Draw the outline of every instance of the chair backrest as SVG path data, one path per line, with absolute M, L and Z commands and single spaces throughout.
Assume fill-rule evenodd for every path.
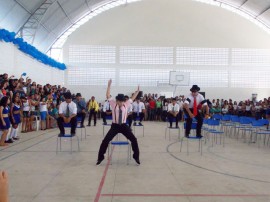
M 262 123 L 264 124 L 262 125 L 269 125 L 269 120 L 265 119 L 259 119 L 258 121 Z
M 197 123 L 195 122 L 193 122 L 191 126 L 191 129 L 196 129 L 197 127 Z M 186 129 L 186 121 L 184 124 L 184 129 Z
M 231 119 L 231 115 L 225 115 L 223 116 L 222 116 L 221 120 L 224 121 L 230 121 Z
M 231 121 L 234 122 L 240 122 L 240 121 L 239 117 L 235 116 L 231 116 Z
M 220 114 L 215 114 L 211 117 L 216 120 L 221 120 L 223 116 Z
M 263 122 L 259 121 L 252 121 L 252 126 L 255 127 L 260 127 L 264 126 Z
M 209 119 L 208 121 L 208 125 L 213 126 L 219 126 L 220 122 L 219 120 Z
M 244 117 L 241 117 L 239 122 L 241 123 L 239 124 L 248 124 L 252 123 L 252 120 L 248 118 Z

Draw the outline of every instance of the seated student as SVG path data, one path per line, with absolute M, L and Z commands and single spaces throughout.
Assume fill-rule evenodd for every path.
M 74 102 L 77 106 L 77 116 L 80 117 L 81 117 L 81 127 L 84 128 L 85 126 L 84 127 L 84 122 L 86 115 L 86 104 L 84 100 L 82 98 L 81 93 L 77 93 L 76 96 L 76 100 L 75 98 Z
M 133 116 L 133 106 L 131 105 L 129 105 L 127 109 L 127 123 L 130 129 L 133 130 L 131 128 Z M 126 101 L 130 100 L 129 99 L 129 98 L 126 94 L 125 97 Z
M 65 135 L 64 123 L 70 123 L 71 125 L 71 136 L 74 136 L 76 131 L 77 121 L 77 108 L 76 104 L 72 101 L 72 96 L 70 92 L 66 92 L 64 95 L 65 99 L 65 101 L 60 104 L 59 109 L 59 116 L 57 120 L 57 123 L 60 130 L 60 134 L 57 136 L 62 137 Z
M 140 98 L 136 98 L 136 101 L 132 104 L 133 106 L 133 119 L 134 123 L 133 124 L 135 127 L 136 123 L 136 118 L 139 117 L 139 125 L 142 125 L 142 123 L 141 123 L 144 117 L 145 110 L 145 106 L 143 102 L 140 101 Z
M 10 201 L 8 199 L 8 176 L 6 172 L 4 171 L 0 171 L 0 202 L 6 202 Z
M 106 125 L 107 125 L 106 117 L 109 116 L 113 115 L 112 114 L 112 112 L 110 104 L 108 100 L 107 99 L 104 103 L 102 110 L 101 116 L 102 114 L 103 124 Z
M 180 110 L 180 108 L 178 104 L 176 102 L 176 98 L 173 98 L 172 101 L 173 102 L 168 105 L 168 117 L 170 124 L 170 128 L 172 128 L 173 117 L 174 119 L 175 117 L 176 124 L 176 128 L 179 128 L 178 124 L 179 120 L 179 118 L 178 114 Z

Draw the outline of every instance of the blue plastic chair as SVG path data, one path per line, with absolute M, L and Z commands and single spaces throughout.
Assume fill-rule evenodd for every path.
M 73 138 L 77 137 L 75 138 L 77 138 L 78 150 L 79 151 L 80 151 L 80 147 L 79 143 L 80 141 L 78 136 L 77 135 L 73 135 L 73 136 L 70 134 L 64 134 L 64 136 L 59 137 L 58 135 L 57 138 L 57 143 L 56 150 L 56 154 L 58 154 L 58 144 L 60 148 L 60 152 L 62 151 L 62 147 L 61 142 L 62 138 L 69 138 L 70 140 L 70 149 L 71 155 L 73 151 L 72 142 Z M 68 124 L 64 123 L 64 127 L 66 128 L 70 128 L 71 126 L 71 125 L 69 122 Z
M 165 129 L 165 140 L 167 136 L 167 130 L 169 130 L 169 140 L 170 142 L 170 138 L 171 130 L 177 130 L 178 132 L 178 139 L 180 139 L 180 127 L 176 128 L 177 127 L 171 127 L 170 129 L 169 124 L 169 120 L 167 117 L 167 127 Z M 175 117 L 174 119 L 173 117 L 172 122 L 175 123 L 176 121 Z
M 110 164 L 112 164 L 112 155 L 110 157 L 110 154 L 112 154 L 113 147 L 114 145 L 114 147 L 117 146 L 128 146 L 127 155 L 127 166 L 129 163 L 130 158 L 131 160 L 131 145 L 129 141 L 128 140 L 124 141 L 120 141 L 119 138 L 119 134 L 117 134 L 116 139 L 118 140 L 112 141 L 109 143 L 108 154 L 108 158 L 110 158 Z

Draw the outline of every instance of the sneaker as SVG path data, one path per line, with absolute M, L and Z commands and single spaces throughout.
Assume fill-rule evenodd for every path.
M 97 160 L 96 165 L 100 165 L 100 164 L 104 159 L 104 155 L 103 157 Z

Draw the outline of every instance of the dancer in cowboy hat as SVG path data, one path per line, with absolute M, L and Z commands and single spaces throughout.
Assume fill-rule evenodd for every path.
M 131 105 L 133 101 L 137 96 L 139 92 L 139 85 L 137 91 L 132 95 L 131 99 L 126 100 L 124 94 L 118 94 L 114 100 L 110 95 L 110 89 L 112 81 L 111 78 L 108 82 L 107 93 L 106 91 L 106 96 L 112 109 L 112 124 L 110 129 L 101 143 L 98 155 L 98 159 L 96 165 L 99 165 L 104 159 L 104 155 L 106 152 L 109 143 L 118 133 L 122 133 L 125 137 L 131 141 L 132 149 L 134 153 L 133 156 L 134 159 L 138 165 L 140 164 L 139 155 L 139 149 L 136 137 L 134 135 L 129 127 L 126 123 L 127 116 L 129 105 Z
M 207 117 L 209 114 L 209 109 L 207 103 L 207 102 L 203 96 L 199 93 L 200 89 L 199 86 L 195 85 L 194 84 L 190 90 L 191 92 L 187 97 L 187 98 L 184 103 L 184 111 L 187 117 L 186 120 L 186 125 L 185 136 L 188 137 L 189 137 L 192 124 L 192 119 L 194 118 L 198 119 L 197 120 L 196 137 L 200 138 L 202 137 L 201 133 L 201 129 L 203 124 L 203 114 L 202 112 L 204 109 Z

